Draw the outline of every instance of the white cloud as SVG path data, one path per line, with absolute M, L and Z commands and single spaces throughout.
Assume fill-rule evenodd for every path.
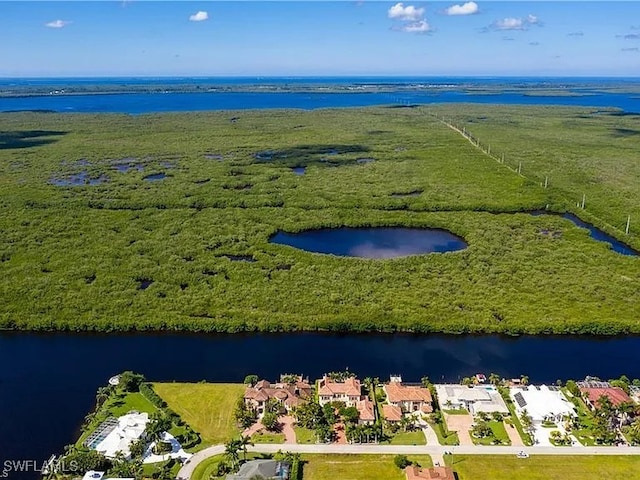
M 190 16 L 189 19 L 190 21 L 197 22 L 208 20 L 209 16 L 207 11 L 198 11 L 198 12 Z
M 56 29 L 62 28 L 66 26 L 72 22 L 58 19 L 47 23 L 44 25 L 49 28 L 58 28 Z
M 419 23 L 423 21 L 423 17 L 425 12 L 425 8 L 418 8 L 412 5 L 405 6 L 401 1 L 393 6 L 388 10 L 388 17 L 391 19 L 416 22 Z
M 401 29 L 403 32 L 412 33 L 426 33 L 431 31 L 431 27 L 425 19 L 420 20 L 415 22 L 408 23 L 402 26 Z
M 526 18 L 522 18 L 508 17 L 498 20 L 494 21 L 489 27 L 489 29 L 504 31 L 509 30 L 526 30 L 532 25 L 542 26 L 542 24 L 537 16 L 529 14 Z
M 465 3 L 461 5 L 456 4 L 449 7 L 445 9 L 444 13 L 451 16 L 458 15 L 470 15 L 478 13 L 478 5 L 474 1 L 470 1 Z
M 503 19 L 495 21 L 492 25 L 493 28 L 499 30 L 520 30 L 524 29 L 524 21 L 521 19 L 510 17 L 508 17 Z

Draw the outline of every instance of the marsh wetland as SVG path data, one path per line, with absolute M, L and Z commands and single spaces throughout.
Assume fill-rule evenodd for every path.
M 559 215 L 530 215 L 531 211 L 571 213 L 632 250 L 640 248 L 637 220 L 640 216 L 639 164 L 636 159 L 640 136 L 621 132 L 636 132 L 637 116 L 598 108 L 442 105 L 433 107 L 254 111 L 129 115 L 17 113 L 1 115 L 4 131 L 0 140 L 1 215 L 0 220 L 0 326 L 10 329 L 107 331 L 177 329 L 220 332 L 292 330 L 608 334 L 640 332 L 640 263 L 635 255 L 622 255 L 606 243 L 590 238 L 590 231 Z M 279 232 L 297 235 L 307 230 L 389 228 L 446 230 L 469 245 L 464 250 L 376 260 L 323 255 L 269 242 Z M 462 125 L 505 157 L 504 164 L 490 158 L 440 121 L 443 116 Z M 632 218 L 630 232 L 624 232 L 628 215 Z M 51 179 L 68 179 L 55 185 Z

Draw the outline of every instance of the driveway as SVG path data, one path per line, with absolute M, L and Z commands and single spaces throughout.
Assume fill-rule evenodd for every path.
M 284 441 L 285 444 L 293 444 L 297 443 L 296 433 L 293 427 L 295 420 L 292 416 L 284 416 L 278 417 L 278 421 L 281 426 L 281 433 L 283 433 L 285 438 Z M 242 435 L 251 437 L 253 435 L 261 431 L 266 430 L 263 424 L 259 421 L 258 421 L 242 432 Z
M 466 446 L 473 445 L 469 432 L 474 422 L 473 418 L 470 414 L 462 415 L 451 415 L 444 413 L 443 414 L 448 430 L 457 432 L 461 447 L 462 446 Z
M 517 430 L 514 425 L 503 422 L 504 427 L 509 438 L 512 446 L 525 446 Z

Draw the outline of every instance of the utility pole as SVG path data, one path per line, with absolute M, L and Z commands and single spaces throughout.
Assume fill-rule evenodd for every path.
M 520 160 L 517 173 L 520 175 L 521 173 L 522 163 Z
M 582 202 L 581 207 L 583 210 L 585 207 L 586 194 L 583 194 Z
M 548 176 L 545 176 L 545 181 L 544 186 L 545 190 L 548 186 Z
M 628 236 L 629 233 L 630 225 L 630 216 L 629 214 L 627 221 L 625 232 Z

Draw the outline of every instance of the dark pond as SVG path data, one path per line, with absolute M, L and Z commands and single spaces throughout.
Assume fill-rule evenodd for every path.
M 138 289 L 141 290 L 145 290 L 151 286 L 154 282 L 153 280 L 147 279 L 140 279 L 142 280 L 138 280 L 139 284 Z
M 144 177 L 143 180 L 151 182 L 158 181 L 162 180 L 166 178 L 166 174 L 164 173 L 155 173 L 157 174 L 152 174 Z
M 0 333 L 0 462 L 11 459 L 32 459 L 41 461 L 73 441 L 82 419 L 92 407 L 96 388 L 105 384 L 111 375 L 127 369 L 143 372 L 150 379 L 161 381 L 196 381 L 241 382 L 246 374 L 255 373 L 261 377 L 274 378 L 283 372 L 300 372 L 315 378 L 326 372 L 348 369 L 362 376 L 386 378 L 390 374 L 401 374 L 406 381 L 417 381 L 426 374 L 434 381 L 451 381 L 480 372 L 495 372 L 508 378 L 526 374 L 532 382 L 554 382 L 558 379 L 579 379 L 591 374 L 606 379 L 626 374 L 631 378 L 640 377 L 640 337 L 606 339 L 561 337 L 439 336 L 294 334 L 278 335 L 225 335 L 125 334 L 95 335 Z M 35 476 L 10 475 L 9 478 L 31 478 Z M 285 351 L 288 355 L 273 355 Z
M 58 177 L 50 179 L 50 183 L 56 186 L 62 187 L 73 186 L 98 185 L 108 181 L 108 178 L 102 174 L 100 177 L 92 178 L 89 175 L 87 171 L 82 171 L 82 172 L 64 177 Z
M 122 173 L 125 173 L 129 171 L 134 169 L 140 172 L 144 170 L 144 166 L 140 164 L 124 163 L 120 164 L 116 164 L 113 168 Z
M 362 164 L 371 163 L 375 161 L 375 159 L 373 158 L 358 158 L 356 161 L 357 163 Z
M 592 238 L 599 241 L 608 243 L 614 251 L 623 255 L 634 256 L 640 255 L 640 253 L 622 242 L 591 224 L 583 221 L 575 215 L 570 213 L 556 214 L 541 210 L 530 212 L 530 214 L 535 216 L 550 215 L 558 215 L 570 221 L 579 227 L 588 229 Z
M 468 247 L 463 239 L 447 231 L 438 229 L 389 227 L 367 228 L 357 228 L 341 227 L 343 228 L 310 230 L 297 233 L 279 232 L 270 238 L 271 242 L 295 247 L 306 251 L 344 256 L 378 259 L 392 258 L 437 252 L 447 252 L 460 250 Z
M 253 256 L 247 255 L 221 255 L 221 257 L 223 257 L 235 262 L 247 262 L 252 263 L 256 262 L 256 260 Z
M 418 197 L 424 192 L 421 191 L 412 191 L 414 192 L 400 193 L 392 193 L 390 196 L 394 198 Z
M 294 167 L 291 169 L 293 173 L 299 176 L 305 175 L 306 171 L 306 167 Z

